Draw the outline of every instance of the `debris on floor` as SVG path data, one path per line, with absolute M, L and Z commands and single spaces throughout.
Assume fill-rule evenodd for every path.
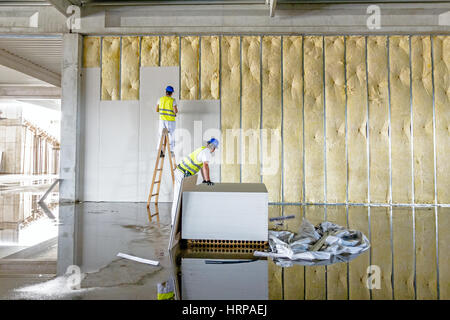
M 157 266 L 159 265 L 159 261 L 158 261 L 147 259 L 137 257 L 122 253 L 118 253 L 117 256 L 122 258 L 127 259 L 138 262 L 155 266 Z
M 292 266 L 293 264 L 310 265 L 325 265 L 340 262 L 346 262 L 351 260 L 370 248 L 370 244 L 367 238 L 362 232 L 354 230 L 350 230 L 336 224 L 326 221 L 321 223 L 314 227 L 308 220 L 304 218 L 297 234 L 287 231 L 277 231 L 269 230 L 269 251 L 255 251 L 254 256 L 268 257 L 272 258 L 276 264 L 285 267 Z

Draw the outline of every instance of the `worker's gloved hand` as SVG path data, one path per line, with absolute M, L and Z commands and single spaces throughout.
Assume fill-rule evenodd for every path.
M 206 184 L 210 186 L 211 186 L 215 184 L 209 180 L 207 180 L 209 181 L 203 180 L 202 184 Z

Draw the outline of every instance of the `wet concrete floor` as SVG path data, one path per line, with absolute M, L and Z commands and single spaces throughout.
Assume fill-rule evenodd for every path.
M 310 267 L 298 265 L 282 268 L 270 260 L 254 258 L 251 253 L 211 252 L 201 249 L 168 251 L 170 228 L 170 203 L 159 204 L 160 214 L 149 221 L 146 203 L 83 203 L 57 206 L 57 193 L 50 194 L 46 208 L 37 208 L 37 201 L 44 191 L 21 192 L 0 195 L 0 204 L 5 208 L 0 216 L 0 299 L 156 299 L 158 282 L 173 281 L 177 299 L 417 299 L 449 299 L 448 238 L 444 229 L 449 226 L 450 208 L 335 206 L 302 206 L 294 205 L 270 206 L 269 217 L 295 215 L 294 219 L 269 222 L 270 229 L 298 231 L 303 216 L 314 224 L 327 220 L 362 231 L 371 241 L 371 249 L 349 263 Z M 160 262 L 160 266 L 152 266 L 116 257 L 119 252 Z M 368 272 L 372 275 L 379 271 L 380 275 L 377 281 L 372 280 L 372 289 L 368 288 Z

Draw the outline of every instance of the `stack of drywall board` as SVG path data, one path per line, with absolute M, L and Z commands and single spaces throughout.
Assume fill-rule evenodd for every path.
M 264 184 L 260 183 L 217 183 L 213 186 L 209 186 L 204 184 L 198 185 L 188 191 L 184 191 L 182 197 L 182 239 L 239 240 L 268 241 L 268 193 Z
M 268 260 L 224 259 L 210 259 L 188 258 L 182 258 L 181 263 L 181 284 L 182 292 L 181 299 L 186 300 L 245 300 L 249 299 L 254 300 L 268 300 Z

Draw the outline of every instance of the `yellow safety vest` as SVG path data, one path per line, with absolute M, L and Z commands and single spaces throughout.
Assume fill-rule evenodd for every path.
M 175 121 L 175 116 L 176 116 L 174 111 L 173 104 L 174 99 L 172 97 L 164 96 L 159 99 L 159 108 L 160 120 L 173 121 Z
M 181 160 L 181 161 L 178 165 L 178 169 L 180 169 L 185 175 L 188 171 L 191 175 L 195 175 L 202 167 L 204 162 L 199 162 L 197 159 L 198 154 L 207 147 L 202 146 L 194 151 L 190 154 Z
M 157 288 L 157 299 L 160 300 L 173 300 L 174 298 L 174 286 L 172 281 L 168 281 L 163 283 L 158 283 Z

